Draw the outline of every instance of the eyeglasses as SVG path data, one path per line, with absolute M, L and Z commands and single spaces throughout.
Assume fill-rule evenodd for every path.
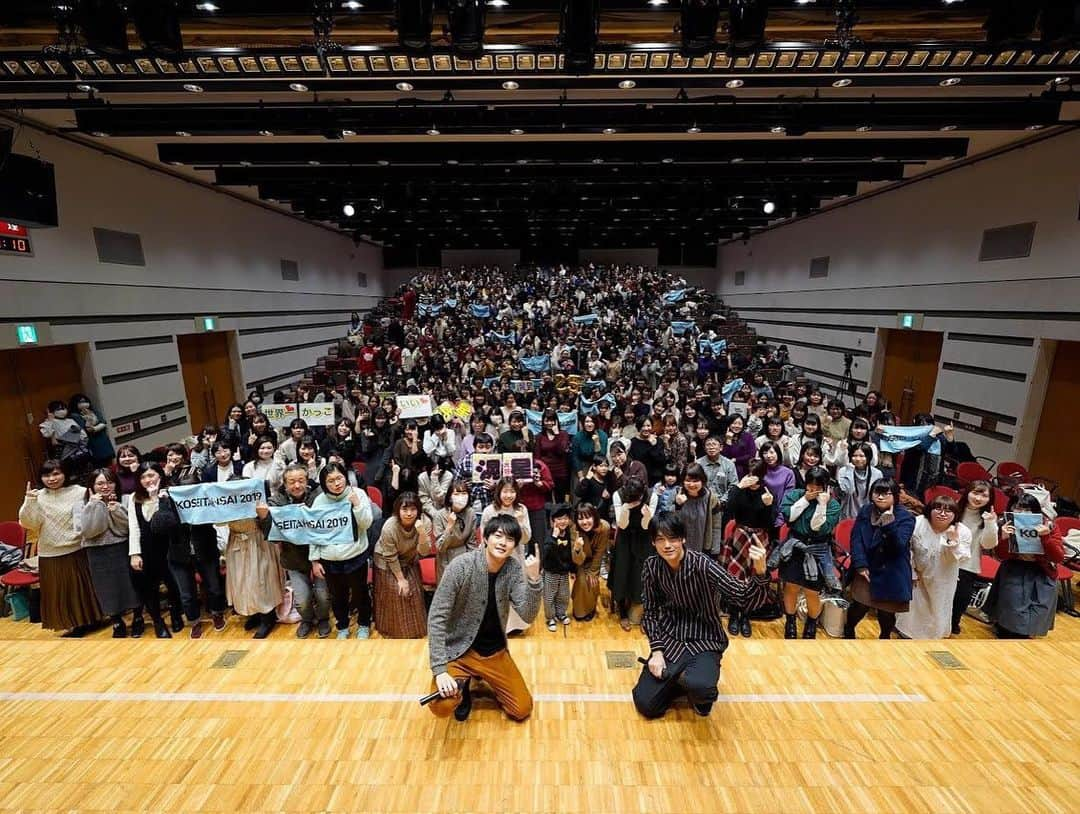
M 945 507 L 935 507 L 932 511 L 936 514 L 940 514 L 944 515 L 953 514 L 953 510 Z

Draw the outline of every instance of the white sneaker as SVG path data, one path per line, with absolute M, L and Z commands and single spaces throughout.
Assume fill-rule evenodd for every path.
M 336 638 L 340 640 L 349 639 L 349 628 L 341 629 L 337 630 Z
M 554 618 L 547 620 L 547 629 L 551 632 L 555 632 L 557 629 L 556 622 Z

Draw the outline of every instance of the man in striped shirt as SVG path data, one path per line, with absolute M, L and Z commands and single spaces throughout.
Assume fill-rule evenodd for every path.
M 720 618 L 720 602 L 724 600 L 741 611 L 751 611 L 767 602 L 769 581 L 766 572 L 766 550 L 754 544 L 749 551 L 755 575 L 747 581 L 733 577 L 708 556 L 685 548 L 685 526 L 674 512 L 663 512 L 653 519 L 649 529 L 657 556 L 645 560 L 642 576 L 644 614 L 641 625 L 649 640 L 651 655 L 633 691 L 634 705 L 645 718 L 661 718 L 678 695 L 686 693 L 696 714 L 707 717 L 716 699 L 721 657 L 729 643 Z

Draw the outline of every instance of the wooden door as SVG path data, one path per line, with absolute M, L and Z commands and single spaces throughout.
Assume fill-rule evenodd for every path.
M 227 334 L 220 332 L 177 336 L 179 354 L 192 431 L 197 434 L 205 424 L 221 425 L 227 407 L 237 400 Z
M 74 345 L 0 350 L 0 425 L 6 429 L 0 435 L 0 458 L 4 463 L 4 473 L 0 490 L 0 520 L 15 520 L 28 480 L 36 482 L 38 470 L 47 453 L 46 445 L 37 425 L 45 419 L 47 403 L 56 400 L 67 403 L 73 394 L 84 391 Z
M 885 360 L 881 391 L 890 404 L 899 424 L 909 424 L 915 413 L 931 413 L 933 395 L 935 389 L 943 339 L 943 333 L 892 329 L 886 332 Z
M 1080 342 L 1063 342 L 1058 342 L 1029 469 L 1032 475 L 1044 476 L 1058 482 L 1058 495 L 1075 498 L 1080 496 L 1080 434 L 1075 429 L 1077 406 L 1080 402 Z

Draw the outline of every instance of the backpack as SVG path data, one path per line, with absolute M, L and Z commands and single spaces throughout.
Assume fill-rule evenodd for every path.
M 73 431 L 68 431 L 56 439 L 56 450 L 58 459 L 67 472 L 80 472 L 89 466 L 92 461 L 92 456 L 85 438 L 80 433 Z

